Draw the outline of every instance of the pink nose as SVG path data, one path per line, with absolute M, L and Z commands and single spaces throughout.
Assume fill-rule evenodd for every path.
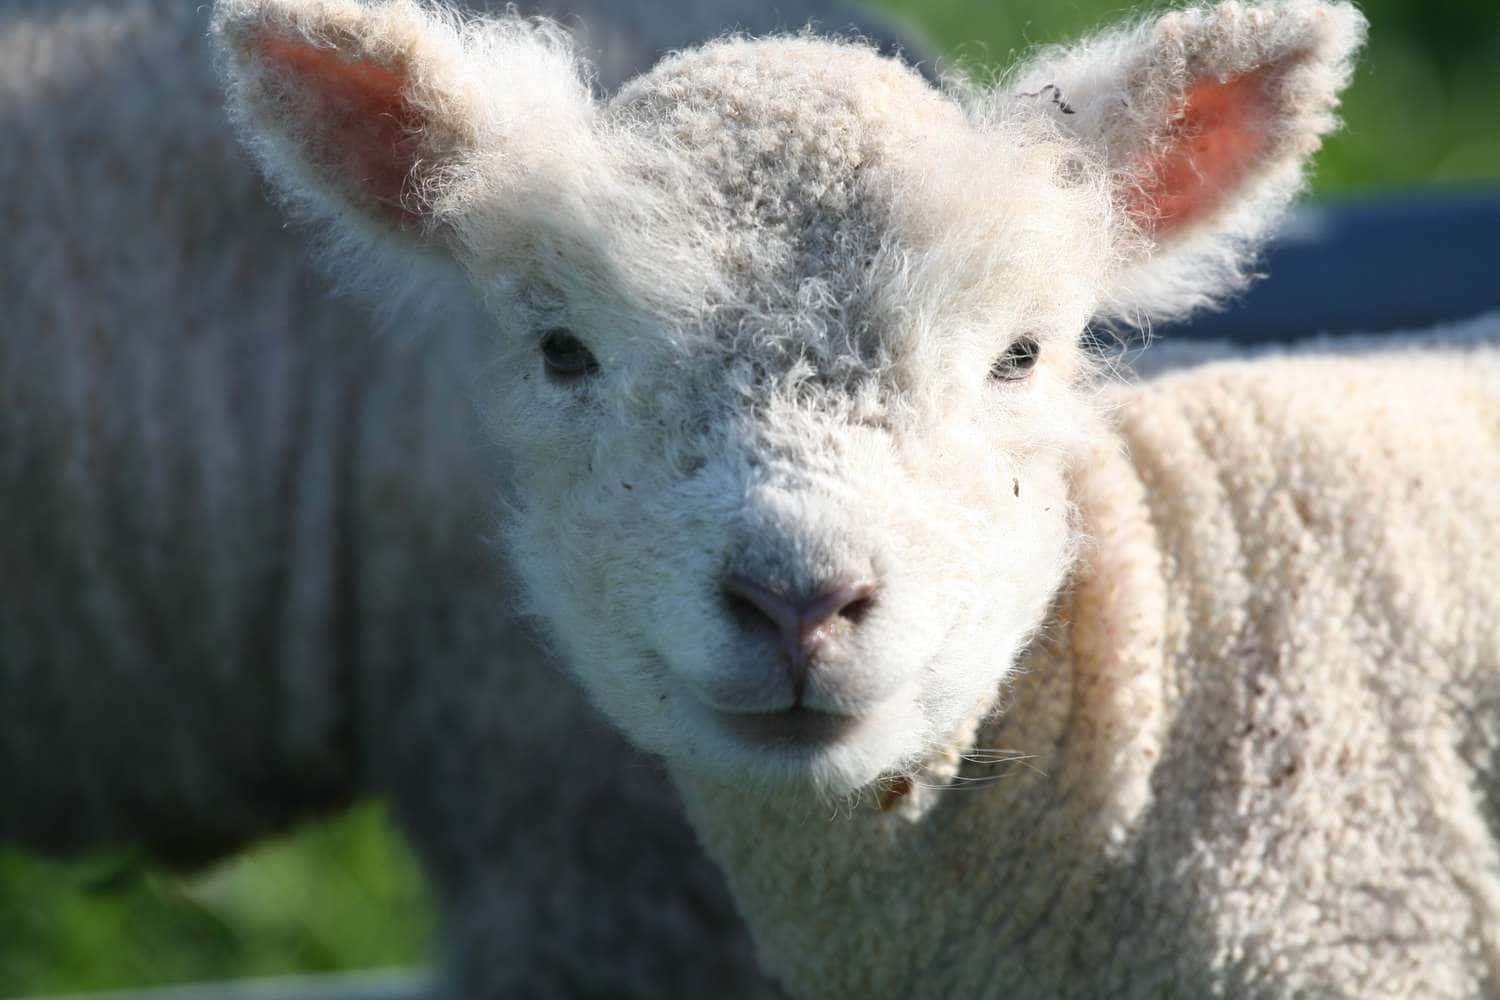
M 776 629 L 783 653 L 793 670 L 794 684 L 799 700 L 808 668 L 832 635 L 857 625 L 873 603 L 874 583 L 864 581 L 842 585 L 802 601 L 794 601 L 759 583 L 739 575 L 730 575 L 723 580 L 723 588 L 731 608 L 743 622 L 769 622 Z

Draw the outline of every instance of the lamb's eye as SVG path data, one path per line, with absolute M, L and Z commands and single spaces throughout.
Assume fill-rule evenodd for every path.
M 598 363 L 585 345 L 566 328 L 554 328 L 544 332 L 541 338 L 540 345 L 548 374 L 559 379 L 573 379 L 591 374 L 598 369 Z
M 1025 378 L 1035 366 L 1039 357 L 1040 347 L 1035 337 L 1025 336 L 1015 341 L 993 365 L 990 370 L 990 377 L 997 381 L 1017 381 Z

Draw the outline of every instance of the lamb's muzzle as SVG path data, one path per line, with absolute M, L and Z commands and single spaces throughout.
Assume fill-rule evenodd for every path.
M 791 597 L 745 576 L 734 574 L 724 579 L 723 588 L 729 609 L 741 627 L 747 630 L 761 630 L 767 622 L 775 629 L 780 641 L 778 669 L 785 670 L 792 689 L 793 707 L 802 706 L 808 674 L 826 655 L 828 648 L 838 636 L 855 628 L 871 607 L 875 586 L 867 580 L 834 586 L 810 597 Z

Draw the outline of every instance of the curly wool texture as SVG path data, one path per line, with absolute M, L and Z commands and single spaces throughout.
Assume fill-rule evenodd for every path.
M 1493 316 L 1460 332 L 1474 345 L 1462 351 L 1399 350 L 1216 363 L 1119 391 L 1119 436 L 1128 454 L 1103 452 L 1076 475 L 1074 491 L 1094 544 L 992 718 L 951 749 L 957 775 L 933 777 L 892 812 L 865 805 L 839 818 L 786 800 L 747 801 L 688 779 L 679 785 L 755 930 L 763 959 L 799 996 L 1028 997 L 1475 997 L 1491 994 L 1500 972 L 1500 859 L 1494 828 L 1500 731 L 1490 710 L 1500 686 L 1500 601 L 1490 557 L 1500 546 L 1500 320 Z

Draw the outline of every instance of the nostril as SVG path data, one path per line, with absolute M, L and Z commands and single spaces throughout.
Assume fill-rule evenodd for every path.
M 807 631 L 842 622 L 851 625 L 857 624 L 867 615 L 873 604 L 874 585 L 868 582 L 859 582 L 834 588 L 808 601 L 798 610 L 802 627 Z
M 726 586 L 723 592 L 723 599 L 730 616 L 739 627 L 747 631 L 757 631 L 767 629 L 777 632 L 780 628 L 757 604 L 748 598 L 731 590 Z
M 799 610 L 789 601 L 767 587 L 741 576 L 733 575 L 723 580 L 722 589 L 725 603 L 731 615 L 741 627 L 754 630 L 770 625 L 777 634 L 785 635 L 796 630 L 799 620 Z
M 741 628 L 751 631 L 763 631 L 767 624 L 771 625 L 780 638 L 789 660 L 799 663 L 807 662 L 825 641 L 860 624 L 874 607 L 875 585 L 865 581 L 834 587 L 808 599 L 794 600 L 743 576 L 732 575 L 725 578 L 722 585 L 725 602 L 731 616 Z
M 836 611 L 837 616 L 842 618 L 854 625 L 860 624 L 868 615 L 875 605 L 874 588 L 870 585 L 864 585 L 864 592 Z

